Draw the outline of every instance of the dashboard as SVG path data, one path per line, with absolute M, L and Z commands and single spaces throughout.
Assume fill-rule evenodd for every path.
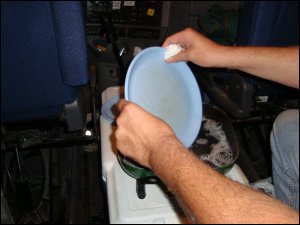
M 87 36 L 96 36 L 100 34 L 101 37 L 106 30 L 102 28 L 105 21 L 109 21 L 114 27 L 115 32 L 118 38 L 131 39 L 140 39 L 157 40 L 162 38 L 165 34 L 167 24 L 168 12 L 168 6 L 169 2 L 161 1 L 87 1 L 85 6 L 86 10 L 86 20 Z

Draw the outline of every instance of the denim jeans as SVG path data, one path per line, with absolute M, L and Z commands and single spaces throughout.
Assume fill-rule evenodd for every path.
M 271 135 L 272 163 L 274 185 L 276 197 L 283 202 L 299 211 L 299 110 L 291 110 L 287 110 L 279 114 L 274 123 Z

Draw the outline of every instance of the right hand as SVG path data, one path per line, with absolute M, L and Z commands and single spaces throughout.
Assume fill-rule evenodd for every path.
M 120 114 L 116 120 L 117 124 L 117 129 L 115 133 L 116 141 L 116 146 L 120 151 L 124 155 L 134 160 L 140 164 L 149 168 L 152 169 L 151 158 L 155 157 L 159 157 L 166 142 L 169 142 L 181 144 L 173 131 L 170 126 L 160 119 L 151 114 L 136 104 L 131 102 L 124 99 L 120 99 L 117 103 L 117 107 L 120 112 Z M 170 146 L 168 144 L 168 149 Z
M 174 34 L 168 37 L 163 43 L 162 47 L 166 47 L 171 44 L 180 44 L 184 50 L 172 57 L 165 61 L 168 62 L 189 61 L 203 67 L 221 67 L 222 63 L 221 63 L 225 53 L 226 47 L 216 43 L 206 37 L 195 30 L 190 28 L 184 30 Z

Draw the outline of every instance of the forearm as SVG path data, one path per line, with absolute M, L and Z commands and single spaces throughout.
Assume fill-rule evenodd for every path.
M 224 47 L 224 53 L 223 57 L 219 60 L 220 65 L 219 66 L 231 69 L 237 69 L 259 77 L 265 79 L 269 80 L 289 86 L 295 88 L 299 88 L 299 46 L 294 46 L 292 47 Z
M 299 88 L 299 46 L 283 47 L 272 47 L 238 46 L 236 47 L 220 45 L 194 30 L 189 28 L 174 34 L 167 38 L 163 44 L 163 48 L 171 44 L 180 44 L 185 50 L 165 61 L 169 62 L 190 61 L 202 67 L 209 67 L 237 69 L 259 77 L 286 85 L 295 88 Z
M 175 141 L 166 141 L 161 147 L 159 152 L 151 156 L 150 160 L 152 168 L 157 174 L 167 185 L 170 189 L 184 205 L 191 215 L 195 218 L 197 222 L 206 223 L 293 223 L 297 223 L 299 219 L 297 212 L 287 207 L 281 203 L 263 194 L 244 186 L 230 180 L 210 168 L 196 157 Z

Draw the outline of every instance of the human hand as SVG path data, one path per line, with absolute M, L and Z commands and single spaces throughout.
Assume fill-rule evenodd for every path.
M 184 30 L 174 34 L 168 37 L 163 43 L 162 47 L 166 47 L 171 44 L 180 44 L 184 50 L 172 57 L 166 60 L 166 62 L 190 61 L 200 66 L 207 67 L 222 67 L 222 59 L 224 58 L 226 51 L 226 46 L 219 45 L 198 32 L 190 28 Z
M 151 157 L 157 153 L 166 141 L 171 138 L 172 140 L 176 139 L 175 133 L 173 131 L 170 126 L 160 119 L 149 113 L 136 104 L 122 99 L 117 102 L 117 108 L 119 109 L 120 113 L 116 121 L 117 123 L 117 129 L 115 133 L 116 141 L 116 146 L 122 154 L 151 169 Z

